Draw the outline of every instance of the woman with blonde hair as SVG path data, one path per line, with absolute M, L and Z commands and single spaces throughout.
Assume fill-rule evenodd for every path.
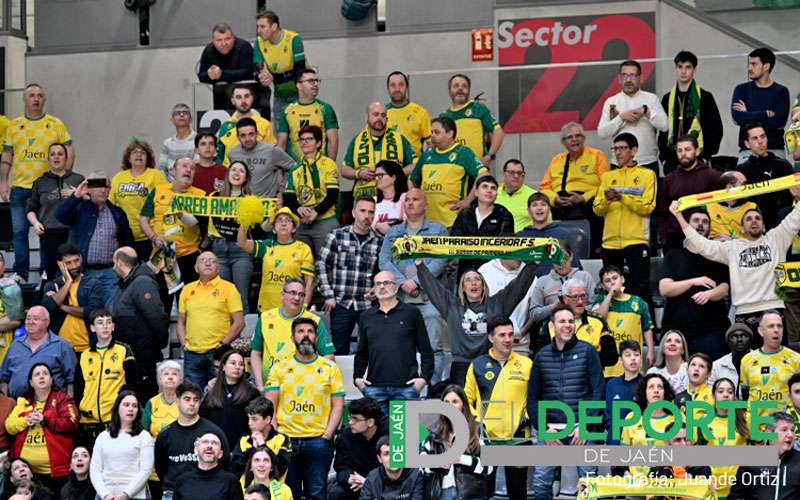
M 648 374 L 653 373 L 657 373 L 663 376 L 669 383 L 676 394 L 680 394 L 686 390 L 689 384 L 687 370 L 689 357 L 688 344 L 683 334 L 677 330 L 668 330 L 662 337 L 659 346 L 658 355 L 655 363 L 647 372 Z

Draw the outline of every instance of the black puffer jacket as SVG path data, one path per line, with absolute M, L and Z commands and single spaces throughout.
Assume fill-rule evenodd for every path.
M 533 370 L 529 385 L 527 405 L 527 411 L 537 429 L 538 401 L 559 401 L 569 405 L 576 416 L 578 412 L 579 401 L 604 401 L 604 384 L 603 371 L 599 355 L 592 345 L 574 337 L 565 345 L 563 350 L 557 349 L 555 337 L 548 346 L 541 349 L 535 356 L 533 362 Z M 565 423 L 565 416 L 561 411 L 547 410 L 547 423 Z
M 476 213 L 477 201 L 475 201 L 468 208 L 461 210 L 455 220 L 449 236 L 481 236 L 485 237 L 498 236 L 514 236 L 514 221 L 513 216 L 503 205 L 495 204 L 491 213 L 479 225 Z M 486 261 L 479 259 L 460 259 L 458 267 L 458 277 L 468 270 L 476 270 Z

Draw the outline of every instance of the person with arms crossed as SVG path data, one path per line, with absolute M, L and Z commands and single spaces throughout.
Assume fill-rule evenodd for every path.
M 468 147 L 480 160 L 483 165 L 488 167 L 495 158 L 502 145 L 505 134 L 502 127 L 484 104 L 478 102 L 477 98 L 469 99 L 471 88 L 471 81 L 465 74 L 455 74 L 448 80 L 448 90 L 451 101 L 451 106 L 439 116 L 452 119 L 456 124 L 458 132 L 456 139 L 458 143 Z M 491 144 L 486 147 L 487 141 Z M 489 135 L 490 140 L 486 141 Z
M 224 23 L 216 23 L 212 29 L 212 42 L 206 45 L 200 57 L 197 75 L 199 81 L 213 86 L 213 101 L 214 109 L 223 109 L 227 108 L 228 90 L 227 83 L 233 83 L 245 80 L 250 80 L 254 77 L 253 49 L 249 42 L 240 38 L 236 37 L 231 27 Z

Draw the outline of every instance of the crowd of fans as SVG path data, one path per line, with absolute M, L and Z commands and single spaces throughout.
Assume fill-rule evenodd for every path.
M 794 172 L 794 158 L 785 159 L 783 130 L 791 109 L 788 89 L 771 79 L 776 55 L 762 48 L 749 53 L 749 81 L 734 88 L 730 108 L 739 129 L 739 157 L 722 172 L 716 157 L 724 132 L 715 97 L 696 82 L 697 57 L 684 50 L 675 57 L 676 83 L 662 98 L 641 89 L 641 66 L 631 59 L 619 65 L 620 92 L 606 99 L 597 132 L 605 144 L 588 145 L 582 125 L 570 121 L 561 128 L 564 151 L 554 156 L 536 189 L 526 184 L 526 166 L 520 158 L 494 165 L 504 132 L 488 108 L 472 95 L 470 78 L 457 73 L 447 83 L 452 106 L 431 120 L 426 108 L 409 100 L 409 78 L 399 70 L 387 75 L 388 104 L 373 100 L 366 107 L 365 125 L 343 149 L 334 107 L 318 98 L 321 80 L 308 61 L 299 34 L 282 28 L 275 12 L 261 11 L 256 18 L 258 37 L 252 45 L 218 23 L 199 63 L 198 78 L 215 86 L 215 106 L 236 110 L 216 133 L 192 128 L 192 109 L 181 103 L 171 109 L 175 135 L 165 140 L 160 153 L 136 137 L 126 146 L 116 175 L 73 173 L 76 151 L 64 122 L 45 112 L 45 88 L 32 82 L 24 91 L 25 114 L 4 122 L 0 196 L 11 202 L 14 250 L 13 279 L 0 280 L 0 450 L 6 450 L 1 498 L 126 499 L 142 498 L 351 499 L 479 499 L 493 496 L 497 471 L 479 460 L 482 443 L 583 445 L 576 428 L 560 441 L 538 440 L 534 429 L 564 430 L 567 424 L 563 412 L 537 413 L 538 402 L 558 399 L 576 411 L 580 401 L 607 401 L 603 427 L 610 428 L 612 401 L 633 401 L 642 408 L 657 401 L 777 400 L 774 444 L 782 468 L 798 469 L 795 436 L 800 436 L 800 355 L 789 344 L 800 341 L 800 291 L 775 295 L 775 266 L 800 258 L 800 188 L 678 212 L 675 201 L 683 196 L 772 179 Z M 456 407 L 468 421 L 468 449 L 448 468 L 398 469 L 391 466 L 386 419 L 389 401 L 438 398 Z M 391 251 L 396 240 L 406 235 L 556 237 L 568 258 L 563 264 L 473 259 L 399 259 Z M 244 228 L 233 218 L 210 218 L 169 209 L 174 195 L 278 197 L 281 207 L 259 226 Z M 798 498 L 797 476 L 760 488 L 729 482 L 747 468 L 712 466 L 698 469 L 630 467 L 613 473 L 712 477 L 718 496 L 730 498 Z M 726 411 L 718 408 L 712 436 L 687 436 L 682 428 L 669 443 L 653 438 L 639 421 L 608 444 L 744 444 L 750 442 L 748 427 L 737 420 L 736 439 L 727 438 Z M 39 235 L 43 276 L 40 300 L 26 311 L 15 297 L 29 275 L 29 228 Z M 455 439 L 452 424 L 443 416 L 433 423 L 421 452 L 442 453 Z M 552 499 L 559 468 L 539 466 L 532 470 L 534 498 Z M 529 468 L 504 467 L 506 490 L 511 499 L 527 498 Z M 352 355 L 352 382 L 364 396 L 348 402 L 339 357 Z M 164 359 L 174 306 L 182 360 Z M 656 411 L 652 424 L 661 431 L 680 424 L 671 414 Z M 656 297 L 651 286 L 652 256 L 664 255 Z M 580 265 L 586 257 L 603 259 L 598 281 Z M 588 250 L 575 246 L 578 227 L 588 227 Z M 356 182 L 351 196 L 340 189 L 339 174 Z M 245 334 L 245 315 L 258 314 L 253 334 Z M 659 329 L 655 325 L 654 306 L 664 307 Z M 597 468 L 579 466 L 579 475 L 595 475 Z

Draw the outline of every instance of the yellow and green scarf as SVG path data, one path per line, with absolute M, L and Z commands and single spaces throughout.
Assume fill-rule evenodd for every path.
M 701 152 L 703 149 L 703 134 L 700 122 L 700 114 L 701 88 L 693 79 L 683 100 L 678 99 L 678 90 L 677 83 L 673 86 L 669 93 L 668 110 L 668 120 L 669 124 L 668 141 L 668 146 L 674 150 L 676 145 L 676 140 L 680 137 L 687 134 L 696 138 Z
M 440 236 L 407 236 L 396 239 L 392 249 L 398 260 L 413 258 L 431 258 L 450 259 L 463 258 L 491 260 L 497 258 L 538 262 L 546 261 L 555 264 L 564 264 L 568 258 L 566 254 L 561 248 L 557 239 L 551 238 L 511 237 L 462 237 Z
M 403 151 L 402 135 L 393 128 L 387 129 L 383 136 L 377 139 L 370 133 L 369 126 L 365 128 L 355 139 L 353 155 L 354 168 L 356 172 L 356 180 L 353 192 L 354 198 L 365 196 L 373 197 L 377 194 L 375 180 L 366 181 L 358 178 L 358 172 L 365 168 L 374 170 L 377 163 L 382 160 L 394 161 L 403 166 L 405 162 Z M 382 144 L 376 158 L 376 141 Z

